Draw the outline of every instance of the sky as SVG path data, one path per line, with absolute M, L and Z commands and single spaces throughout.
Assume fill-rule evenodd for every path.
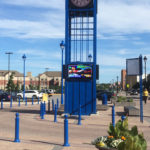
M 61 52 L 59 44 L 65 38 L 65 0 L 0 0 L 0 70 L 8 70 L 8 55 L 4 54 L 7 52 L 14 52 L 10 57 L 10 70 L 16 70 L 22 73 L 23 71 L 23 64 L 22 55 L 26 54 L 27 57 L 26 62 L 26 72 L 32 72 L 33 76 L 36 76 L 40 73 L 45 72 L 45 68 L 49 68 L 49 71 L 61 71 Z M 117 80 L 118 75 L 120 81 L 121 69 L 126 69 L 126 59 L 139 57 L 140 54 L 147 57 L 147 73 L 150 73 L 150 4 L 150 0 L 98 0 L 97 29 L 97 64 L 99 64 L 100 74 L 99 83 L 111 83 Z

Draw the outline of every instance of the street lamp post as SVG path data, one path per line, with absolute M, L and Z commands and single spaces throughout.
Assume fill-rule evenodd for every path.
M 65 47 L 65 44 L 63 40 L 60 44 L 60 47 L 62 51 L 62 66 L 61 79 L 61 104 L 63 104 L 63 51 Z
M 8 56 L 8 80 L 9 82 L 9 78 L 10 68 L 10 55 L 14 53 L 11 52 L 6 52 L 5 54 L 9 55 Z
M 23 70 L 24 74 L 24 84 L 23 95 L 23 99 L 25 102 L 25 66 L 26 56 L 25 53 L 22 57 L 23 61 L 24 61 L 24 65 L 22 66 L 24 66 Z
M 47 71 L 48 73 L 49 68 L 45 68 L 46 74 L 46 89 L 49 89 L 48 85 L 50 84 L 47 84 L 48 80 L 47 75 Z
M 146 67 L 147 57 L 145 55 L 144 57 L 145 69 L 145 88 L 146 86 L 147 81 L 146 72 Z
M 119 77 L 117 75 L 117 95 L 118 93 L 118 79 Z

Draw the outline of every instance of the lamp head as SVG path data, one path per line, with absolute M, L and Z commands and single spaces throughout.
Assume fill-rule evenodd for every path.
M 147 57 L 145 55 L 144 57 L 144 62 L 148 61 L 147 60 Z
M 92 57 L 91 53 L 90 55 L 89 53 L 88 58 L 91 62 Z
M 26 60 L 26 56 L 25 53 L 22 57 L 23 60 Z
M 63 40 L 62 40 L 60 44 L 60 48 L 63 50 L 65 48 L 65 44 Z

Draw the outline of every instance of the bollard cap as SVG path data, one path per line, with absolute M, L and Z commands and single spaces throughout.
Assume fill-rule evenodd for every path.
M 66 115 L 65 113 L 64 118 L 67 119 L 68 117 L 67 113 Z
M 19 113 L 16 113 L 16 117 L 19 117 Z
M 122 115 L 121 118 L 123 122 L 126 118 L 126 116 Z

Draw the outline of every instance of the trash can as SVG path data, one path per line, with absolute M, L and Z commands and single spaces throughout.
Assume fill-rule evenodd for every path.
M 103 105 L 107 105 L 107 102 L 108 98 L 106 93 L 105 92 L 102 96 L 102 103 Z

